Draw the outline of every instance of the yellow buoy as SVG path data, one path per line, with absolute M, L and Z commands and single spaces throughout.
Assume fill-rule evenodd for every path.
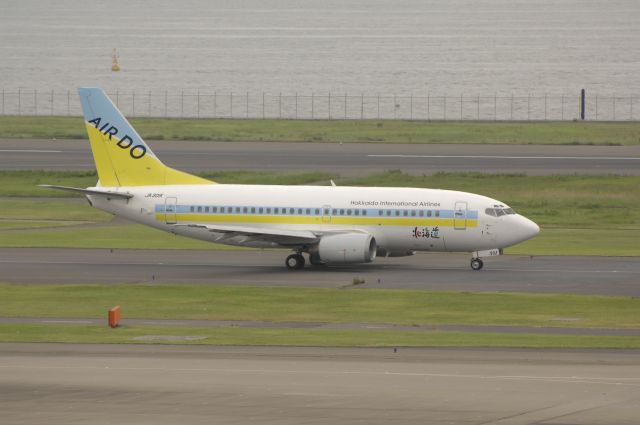
M 112 65 L 111 70 L 115 72 L 120 71 L 120 67 L 118 63 L 116 51 L 116 50 L 114 47 L 112 54 Z

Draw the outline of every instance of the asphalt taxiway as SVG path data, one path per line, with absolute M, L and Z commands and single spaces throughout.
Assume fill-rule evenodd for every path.
M 186 171 L 239 170 L 244 169 L 268 171 L 325 171 L 347 176 L 363 175 L 390 170 L 398 170 L 412 174 L 432 174 L 439 171 L 452 172 L 525 173 L 532 175 L 569 174 L 617 174 L 640 175 L 640 146 L 586 146 L 450 144 L 319 143 L 241 142 L 155 141 L 149 141 L 151 148 L 167 165 Z M 95 170 L 88 141 L 78 140 L 0 139 L 0 169 Z
M 179 346 L 19 344 L 0 344 L 0 409 L 3 423 L 56 424 L 82 423 L 191 424 L 231 423 L 236 424 L 434 424 L 557 425 L 636 424 L 640 413 L 640 351 L 467 350 L 435 349 L 353 349 Z
M 261 250 L 243 250 L 229 251 L 69 249 L 1 248 L 0 256 L 1 281 L 12 283 L 101 283 L 214 284 L 317 287 L 338 287 L 352 285 L 354 278 L 364 279 L 365 283 L 357 286 L 364 288 L 401 288 L 468 291 L 494 291 L 589 294 L 640 296 L 640 261 L 634 257 L 514 256 L 508 255 L 486 259 L 484 270 L 472 271 L 469 266 L 469 256 L 462 254 L 432 253 L 419 253 L 413 257 L 379 258 L 371 264 L 328 267 L 307 267 L 299 271 L 289 271 L 284 266 L 284 259 L 289 251 Z

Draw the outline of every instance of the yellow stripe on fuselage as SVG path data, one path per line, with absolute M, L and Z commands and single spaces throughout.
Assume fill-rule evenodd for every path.
M 176 220 L 180 222 L 205 223 L 245 223 L 268 224 L 289 224 L 296 225 L 300 224 L 327 225 L 358 225 L 373 226 L 377 225 L 392 226 L 429 226 L 454 227 L 454 218 L 448 218 L 398 217 L 358 217 L 332 216 L 329 221 L 327 217 L 317 216 L 290 216 L 286 215 L 280 216 L 258 215 L 214 214 L 188 214 L 176 214 Z M 477 219 L 466 219 L 466 227 L 477 227 Z M 165 222 L 165 213 L 155 213 L 156 221 Z

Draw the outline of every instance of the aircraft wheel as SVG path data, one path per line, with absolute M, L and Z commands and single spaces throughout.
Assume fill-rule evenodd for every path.
M 301 269 L 305 266 L 305 261 L 304 257 L 300 254 L 290 254 L 286 259 L 285 263 L 287 268 L 291 270 L 296 270 Z
M 481 270 L 483 267 L 483 262 L 482 260 L 478 258 L 473 258 L 475 259 L 472 259 L 470 264 L 472 269 L 478 271 L 476 270 Z

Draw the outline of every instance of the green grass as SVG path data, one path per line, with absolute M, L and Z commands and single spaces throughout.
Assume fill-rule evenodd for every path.
M 128 326 L 114 329 L 105 326 L 85 325 L 76 325 L 0 324 L 0 341 L 7 342 L 107 343 L 218 345 L 265 346 L 375 347 L 494 347 L 535 348 L 563 348 L 640 349 L 640 337 L 552 335 L 509 333 L 477 333 L 362 330 L 355 331 L 343 330 L 236 328 L 205 329 L 201 328 L 177 328 Z M 139 340 L 135 338 L 148 336 L 195 336 L 203 339 L 188 341 Z
M 0 223 L 0 247 L 43 248 L 69 248 L 160 249 L 234 250 L 249 249 L 207 242 L 174 235 L 141 225 L 113 225 L 97 227 L 76 227 L 62 223 L 54 229 L 40 229 L 47 226 L 30 226 L 23 223 L 3 227 Z M 546 228 L 535 238 L 505 250 L 506 254 L 531 255 L 587 255 L 610 256 L 640 256 L 640 230 L 576 229 L 564 229 Z
M 98 179 L 96 171 L 68 171 L 14 170 L 0 170 L 0 197 L 29 197 L 82 198 L 82 196 L 68 192 L 38 187 L 41 184 L 46 184 L 84 188 L 94 186 Z M 293 185 L 316 184 L 329 184 L 329 180 L 337 177 L 331 173 L 319 172 L 260 172 L 238 171 L 226 171 L 222 172 L 205 172 L 196 174 L 220 183 L 235 184 L 276 184 Z
M 505 202 L 540 225 L 543 230 L 536 238 L 507 250 L 508 253 L 535 255 L 607 255 L 640 256 L 640 176 L 596 175 L 527 176 L 519 174 L 439 173 L 430 176 L 414 176 L 395 171 L 358 178 L 338 178 L 326 173 L 280 173 L 232 171 L 201 174 L 222 183 L 259 183 L 266 184 L 315 183 L 326 184 L 330 178 L 335 178 L 339 185 L 372 186 L 397 186 L 442 188 L 480 193 Z M 95 173 L 26 171 L 1 171 L 0 196 L 18 196 L 10 198 L 0 198 L 0 220 L 24 220 L 26 225 L 16 227 L 15 223 L 0 225 L 0 246 L 11 247 L 142 248 L 217 249 L 223 246 L 179 237 L 139 225 L 121 225 L 105 227 L 68 227 L 57 229 L 19 231 L 10 229 L 30 227 L 25 221 L 81 221 L 107 224 L 112 215 L 91 208 L 81 197 L 65 192 L 36 188 L 35 184 L 48 183 L 82 187 L 95 184 Z M 64 199 L 37 198 L 52 195 L 78 198 Z M 19 199 L 28 195 L 30 199 Z
M 553 294 L 444 292 L 409 290 L 350 288 L 309 288 L 179 285 L 22 285 L 0 284 L 0 317 L 64 317 L 71 318 L 104 317 L 108 309 L 115 305 L 122 305 L 123 317 L 152 319 L 247 320 L 281 322 L 295 321 L 337 323 L 386 323 L 408 325 L 446 324 L 473 325 L 592 327 L 640 328 L 640 299 L 631 297 L 618 297 Z M 558 319 L 570 317 L 577 320 L 565 323 Z
M 237 247 L 206 242 L 175 235 L 145 226 L 132 224 L 89 227 L 75 227 L 69 226 L 53 229 L 37 229 L 18 231 L 0 231 L 0 247 L 61 248 L 102 248 L 125 249 L 221 249 L 229 250 L 246 249 Z
M 392 171 L 361 178 L 337 180 L 343 185 L 354 185 L 416 187 L 448 189 L 477 193 L 505 202 L 519 212 L 545 227 L 561 227 L 605 229 L 616 228 L 633 228 L 640 229 L 640 176 L 600 175 L 573 175 L 529 176 L 522 174 L 446 173 L 439 173 L 429 176 L 413 176 L 396 171 Z
M 57 200 L 43 199 L 0 198 L 0 219 L 45 220 L 73 221 L 96 222 L 108 222 L 114 217 L 110 214 L 96 209 L 89 206 L 86 200 L 80 199 Z
M 0 230 L 23 230 L 34 229 L 53 228 L 86 224 L 86 222 L 78 221 L 70 221 L 48 220 L 43 221 L 31 220 L 10 220 L 0 219 Z
M 508 254 L 531 255 L 573 255 L 596 256 L 640 256 L 640 229 L 581 228 L 577 229 L 545 228 L 539 235 L 534 238 L 504 250 Z
M 277 120 L 171 119 L 135 118 L 130 121 L 143 138 L 161 140 L 265 141 L 314 142 L 452 143 L 533 144 L 635 145 L 640 144 L 640 123 L 634 122 L 463 122 L 449 121 L 441 122 L 405 121 Z M 39 117 L 1 116 L 0 121 L 0 138 L 87 138 L 82 117 Z

